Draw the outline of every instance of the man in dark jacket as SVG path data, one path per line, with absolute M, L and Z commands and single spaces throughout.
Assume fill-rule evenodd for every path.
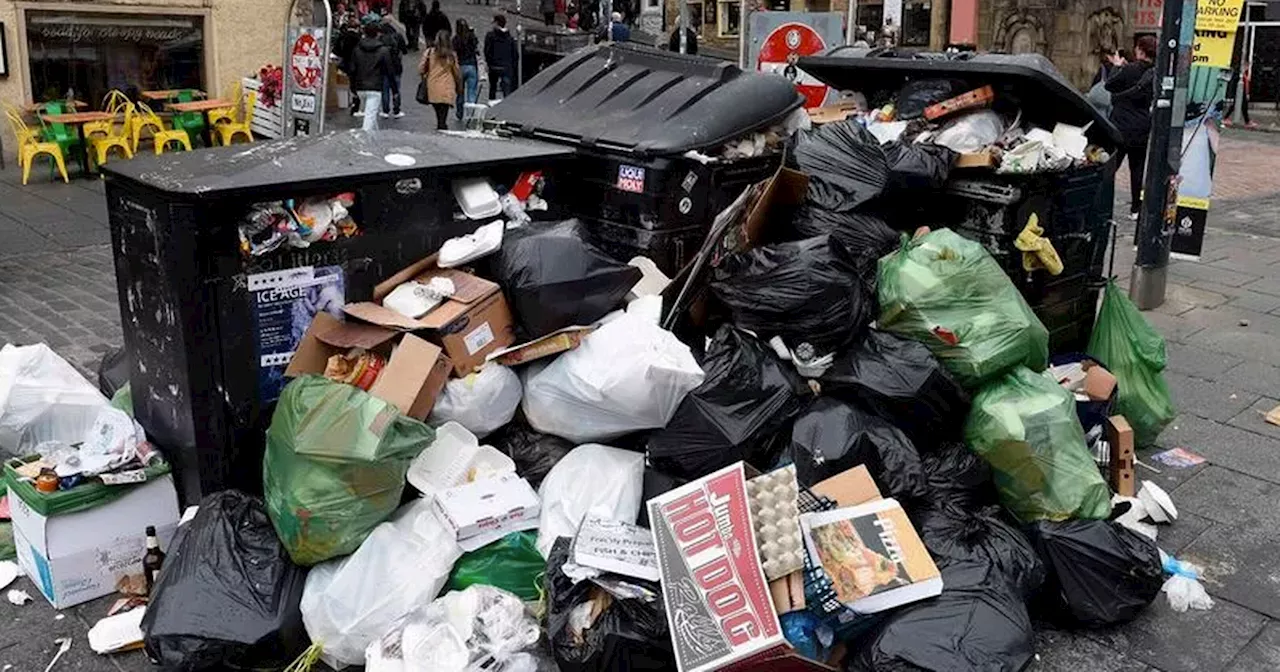
M 399 18 L 405 27 L 407 47 L 409 52 L 414 52 L 418 50 L 419 31 L 427 14 L 426 4 L 421 0 L 401 0 L 399 7 Z M 427 33 L 428 41 L 433 37 Z
M 439 32 L 443 31 L 452 35 L 452 29 L 449 18 L 443 12 L 440 8 L 439 0 L 432 0 L 431 9 L 427 14 L 423 24 L 425 42 L 429 45 L 434 43 Z
M 363 129 L 367 131 L 377 130 L 378 109 L 382 102 L 382 92 L 385 80 L 392 72 L 392 65 L 387 46 L 383 40 L 379 17 L 367 16 L 362 19 L 364 37 L 360 40 L 353 51 L 351 59 L 351 72 L 352 88 L 357 92 L 361 102 L 360 109 L 355 116 L 364 116 Z
M 403 56 L 407 51 L 407 43 L 404 37 L 388 19 L 384 19 L 381 24 L 381 38 L 387 49 L 390 62 L 390 69 L 382 87 L 381 112 L 381 117 L 386 118 L 392 114 L 397 118 L 402 117 L 400 84 L 403 71 Z
M 1144 36 L 1137 41 L 1132 62 L 1124 63 L 1119 56 L 1115 56 L 1112 63 L 1117 66 L 1104 86 L 1111 95 L 1112 108 L 1110 118 L 1122 135 L 1124 145 L 1120 151 L 1127 159 L 1129 167 L 1131 199 L 1130 206 L 1130 218 L 1136 220 L 1141 209 L 1141 198 L 1155 84 L 1152 60 L 1158 46 L 1154 37 Z
M 338 30 L 333 53 L 338 56 L 340 60 L 339 68 L 348 76 L 350 95 L 350 111 L 353 115 L 359 108 L 359 101 L 357 91 L 354 85 L 354 80 L 351 76 L 353 69 L 352 57 L 362 35 L 359 19 L 354 12 L 347 12 Z
M 504 14 L 496 14 L 493 21 L 493 28 L 486 34 L 483 47 L 484 55 L 488 70 L 489 88 L 489 99 L 493 100 L 499 97 L 498 92 L 505 98 L 514 88 L 513 84 L 518 56 L 516 42 L 507 29 L 507 20 Z

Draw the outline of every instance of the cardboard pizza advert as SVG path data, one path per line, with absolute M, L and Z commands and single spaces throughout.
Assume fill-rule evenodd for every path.
M 748 504 L 745 465 L 739 462 L 648 501 L 649 515 L 654 537 L 674 652 L 680 672 L 709 672 L 717 670 L 826 670 L 831 668 L 799 656 L 784 639 L 769 587 L 762 572 Z

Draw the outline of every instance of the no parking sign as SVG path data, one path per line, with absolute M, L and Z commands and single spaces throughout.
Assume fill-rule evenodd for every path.
M 843 38 L 842 15 L 836 12 L 758 12 L 751 15 L 751 39 L 756 69 L 763 72 L 772 72 L 790 79 L 805 98 L 805 108 L 820 107 L 828 95 L 829 87 L 799 68 L 797 62 L 799 58 L 820 53 L 833 46 L 840 44 Z

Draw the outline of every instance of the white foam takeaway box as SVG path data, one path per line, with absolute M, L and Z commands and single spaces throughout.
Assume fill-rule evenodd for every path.
M 145 527 L 154 526 L 163 551 L 167 553 L 179 520 L 178 500 L 171 475 L 166 475 L 134 488 L 122 497 L 90 509 L 73 513 L 44 516 L 33 509 L 19 496 L 9 496 L 15 544 L 19 563 L 25 573 L 54 607 L 60 609 L 80 604 L 117 591 L 117 585 L 122 578 L 142 576 L 142 557 L 145 551 Z

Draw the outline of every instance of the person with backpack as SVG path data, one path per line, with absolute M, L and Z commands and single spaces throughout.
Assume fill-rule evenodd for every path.
M 488 70 L 489 88 L 489 100 L 495 100 L 499 91 L 503 98 L 514 89 L 513 82 L 518 58 L 517 45 L 514 39 L 508 32 L 506 15 L 496 14 L 493 21 L 493 27 L 485 37 L 483 51 Z
M 437 121 L 436 130 L 448 130 L 447 120 L 449 111 L 456 101 L 463 88 L 462 77 L 456 55 L 451 44 L 450 35 L 448 31 L 438 31 L 433 44 L 426 52 L 419 66 L 419 70 L 426 85 L 427 102 L 434 108 Z
M 354 49 L 351 58 L 351 74 L 352 88 L 356 91 L 360 101 L 360 108 L 354 115 L 363 118 L 362 128 L 366 131 L 373 131 L 378 129 L 378 116 L 385 79 L 392 74 L 392 66 L 388 48 L 382 37 L 381 18 L 370 13 L 361 19 L 363 36 Z

